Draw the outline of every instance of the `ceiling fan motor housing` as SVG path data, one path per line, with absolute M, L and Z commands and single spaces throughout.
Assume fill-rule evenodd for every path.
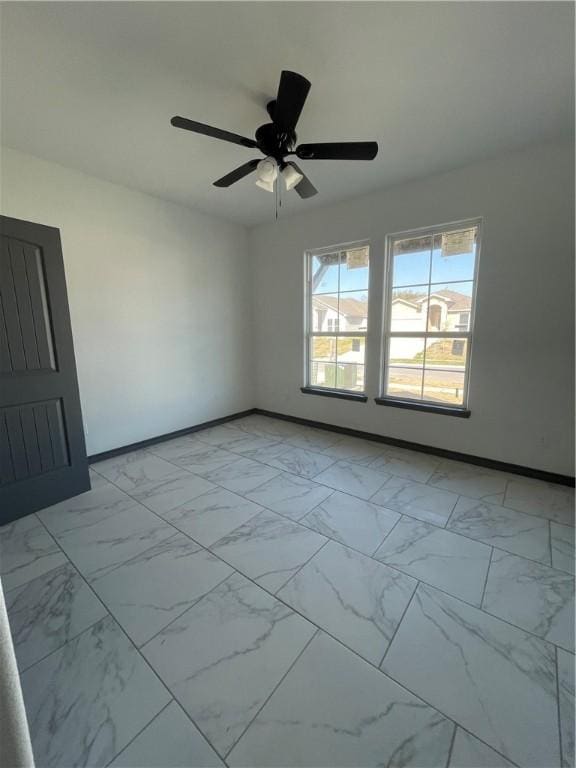
M 273 123 L 268 123 L 259 127 L 256 132 L 255 137 L 259 148 L 264 155 L 273 157 L 280 163 L 284 156 L 292 152 L 296 146 L 297 138 L 295 131 L 283 131 Z

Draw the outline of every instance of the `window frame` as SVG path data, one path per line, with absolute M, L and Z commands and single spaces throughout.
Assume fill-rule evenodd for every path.
M 307 249 L 304 253 L 304 340 L 303 348 L 304 358 L 302 392 L 322 395 L 366 402 L 368 398 L 367 394 L 368 372 L 368 338 L 370 330 L 370 284 L 372 272 L 371 257 L 371 241 L 366 239 L 342 243 L 324 247 Z M 368 247 L 368 285 L 365 290 L 367 297 L 367 315 L 366 330 L 350 332 L 344 331 L 313 331 L 313 296 L 323 294 L 313 294 L 312 289 L 312 265 L 314 256 L 341 252 L 364 247 Z M 312 339 L 316 336 L 320 337 L 353 338 L 364 337 L 364 387 L 363 391 L 332 387 L 324 387 L 311 383 L 312 362 L 311 358 L 312 348 Z M 338 296 L 340 291 L 338 287 Z
M 479 263 L 481 254 L 483 217 L 474 218 L 386 234 L 385 243 L 385 262 L 383 288 L 382 330 L 381 334 L 379 396 L 375 401 L 380 404 L 397 406 L 430 412 L 469 416 L 469 386 L 472 361 Z M 473 228 L 477 228 L 477 236 L 469 324 L 468 331 L 428 331 L 428 319 L 424 331 L 391 331 L 392 317 L 392 294 L 393 248 L 396 241 L 406 239 L 431 236 Z M 387 393 L 389 369 L 390 367 L 388 359 L 389 341 L 390 337 L 424 338 L 424 349 L 430 338 L 467 339 L 467 362 L 464 373 L 463 402 L 456 405 L 439 401 L 394 396 Z M 442 282 L 446 284 L 468 282 L 461 279 Z M 425 371 L 425 359 L 422 367 Z

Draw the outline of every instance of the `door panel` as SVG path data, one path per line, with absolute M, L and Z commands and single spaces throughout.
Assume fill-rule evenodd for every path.
M 88 472 L 59 231 L 53 228 L 0 216 L 0 524 L 4 523 L 89 489 Z

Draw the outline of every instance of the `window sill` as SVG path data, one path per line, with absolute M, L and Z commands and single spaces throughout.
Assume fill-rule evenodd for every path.
M 425 403 L 420 403 L 390 398 L 375 398 L 375 402 L 379 405 L 408 409 L 437 414 L 453 416 L 461 418 L 469 418 L 471 414 L 470 410 L 445 406 L 438 406 Z
M 342 392 L 333 390 L 309 387 L 301 387 L 301 392 L 305 394 L 310 394 L 333 398 L 348 400 L 365 403 L 369 399 L 366 395 L 347 392 Z

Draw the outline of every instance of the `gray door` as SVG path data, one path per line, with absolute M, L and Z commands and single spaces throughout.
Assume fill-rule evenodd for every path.
M 0 525 L 90 489 L 89 479 L 59 229 L 5 217 L 0 217 Z

